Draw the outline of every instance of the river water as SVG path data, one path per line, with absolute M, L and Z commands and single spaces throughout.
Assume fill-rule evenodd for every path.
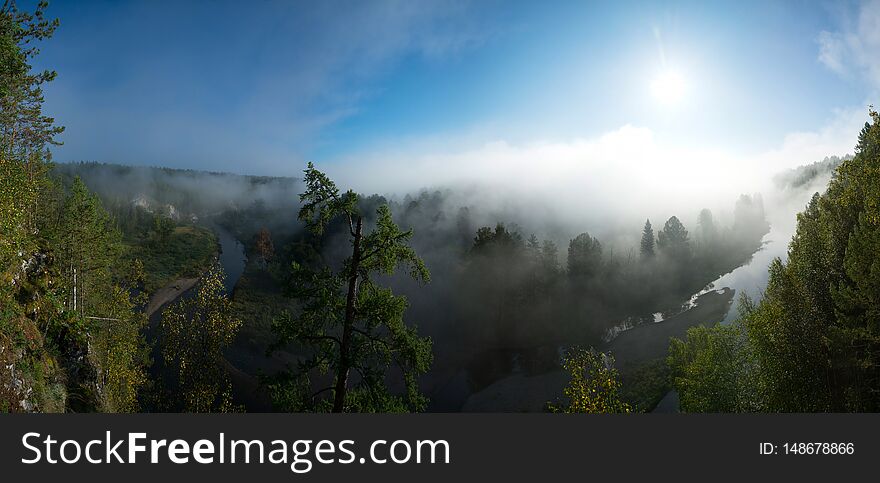
M 786 259 L 788 244 L 795 230 L 797 213 L 803 210 L 813 192 L 823 189 L 824 184 L 814 189 L 780 193 L 772 197 L 765 198 L 765 208 L 770 230 L 764 237 L 762 246 L 747 263 L 718 278 L 682 304 L 679 314 L 692 310 L 699 310 L 700 297 L 714 291 L 722 294 L 731 289 L 737 294 L 744 293 L 756 300 L 761 298 L 768 279 L 768 266 L 775 257 Z M 463 411 L 496 411 L 500 409 L 512 411 L 538 411 L 543 402 L 551 399 L 560 392 L 568 377 L 560 370 L 532 376 L 514 371 L 515 364 L 512 362 L 503 368 L 508 374 L 473 394 L 466 383 L 467 378 L 449 385 L 450 388 L 457 388 L 457 395 L 465 394 L 466 399 L 462 407 L 458 399 L 449 397 L 449 406 L 458 403 Z M 645 326 L 639 318 L 629 318 L 610 330 L 605 337 L 606 344 L 624 332 L 635 330 L 638 337 L 657 337 L 657 330 L 638 330 L 657 328 Z M 676 391 L 670 391 L 655 410 L 659 412 L 677 412 L 679 403 Z M 655 313 L 653 317 L 654 324 L 662 324 L 678 314 Z M 735 302 L 726 313 L 723 323 L 730 323 L 738 316 Z M 458 409 L 435 404 L 434 410 L 454 410 Z M 441 396 L 450 396 L 451 389 Z M 505 360 L 510 360 L 510 356 L 502 354 Z
M 768 281 L 768 268 L 773 259 L 779 258 L 786 262 L 788 245 L 796 230 L 797 213 L 802 212 L 812 195 L 818 191 L 823 191 L 828 182 L 828 178 L 823 178 L 806 189 L 795 192 L 782 193 L 768 205 L 768 216 L 771 227 L 770 232 L 764 237 L 762 249 L 755 253 L 749 263 L 745 264 L 713 281 L 704 291 L 726 287 L 734 289 L 738 295 L 745 294 L 756 301 L 761 298 Z M 679 394 L 673 390 L 665 395 L 653 412 L 679 412 Z M 733 303 L 722 323 L 731 324 L 739 315 L 737 303 Z
M 750 262 L 720 277 L 711 284 L 710 288 L 718 289 L 726 286 L 735 290 L 738 298 L 740 294 L 745 294 L 756 301 L 761 299 L 768 280 L 768 268 L 773 259 L 780 258 L 783 262 L 787 260 L 787 252 L 789 244 L 796 230 L 797 214 L 804 210 L 814 192 L 823 191 L 829 179 L 825 178 L 808 189 L 784 193 L 767 204 L 767 215 L 771 228 L 769 233 L 764 237 L 762 248 L 754 254 Z M 734 303 L 722 323 L 729 324 L 738 318 L 738 304 Z
M 219 225 L 214 224 L 212 227 L 217 236 L 220 247 L 220 254 L 219 259 L 225 273 L 226 277 L 224 284 L 227 292 L 231 297 L 234 288 L 244 271 L 247 260 L 244 245 L 227 230 Z

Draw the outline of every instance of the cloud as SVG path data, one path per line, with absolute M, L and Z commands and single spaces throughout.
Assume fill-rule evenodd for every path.
M 842 75 L 856 75 L 864 78 L 875 88 L 880 88 L 880 0 L 869 0 L 860 4 L 853 19 L 846 19 L 838 32 L 821 31 L 817 39 L 819 46 L 818 60 L 832 71 Z
M 845 74 L 844 58 L 847 54 L 847 48 L 845 40 L 841 34 L 824 31 L 819 33 L 818 42 L 820 44 L 819 61 L 834 72 L 841 74 Z
M 516 144 L 503 140 L 475 144 L 450 138 L 443 142 L 432 139 L 423 143 L 413 141 L 365 152 L 321 166 L 344 186 L 351 186 L 360 191 L 401 195 L 419 188 L 468 188 L 475 193 L 474 203 L 515 198 L 535 206 L 548 206 L 568 222 L 582 222 L 589 219 L 606 223 L 615 219 L 628 222 L 638 218 L 676 215 L 690 217 L 703 207 L 721 211 L 729 210 L 736 198 L 742 193 L 769 192 L 772 176 L 787 169 L 821 160 L 827 156 L 852 153 L 859 130 L 867 117 L 864 108 L 837 111 L 822 128 L 814 131 L 790 133 L 773 149 L 751 154 L 736 154 L 709 149 L 666 145 L 651 128 L 626 125 L 593 138 Z
M 756 165 L 766 166 L 776 171 L 790 168 L 820 160 L 827 156 L 835 155 L 840 156 L 854 153 L 858 133 L 868 119 L 866 108 L 850 108 L 835 111 L 834 116 L 830 119 L 819 129 L 812 131 L 793 132 L 786 135 L 780 146 L 759 154 L 754 157 Z

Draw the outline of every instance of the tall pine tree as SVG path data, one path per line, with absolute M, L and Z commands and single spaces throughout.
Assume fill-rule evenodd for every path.
M 649 259 L 655 257 L 655 241 L 653 229 L 650 220 L 646 220 L 641 239 L 640 246 L 640 254 L 642 259 Z
M 351 254 L 336 272 L 328 266 L 308 267 L 293 263 L 291 292 L 302 305 L 297 315 L 279 318 L 273 327 L 278 337 L 277 347 L 295 342 L 310 349 L 310 356 L 301 362 L 297 370 L 274 378 L 271 385 L 276 404 L 285 409 L 342 412 L 383 412 L 424 410 L 427 400 L 419 391 L 417 377 L 428 370 L 432 360 L 431 340 L 420 336 L 414 327 L 403 322 L 408 301 L 377 283 L 376 276 L 391 275 L 400 267 L 420 283 L 429 281 L 429 273 L 422 261 L 408 244 L 413 231 L 403 231 L 394 223 L 388 205 L 381 205 L 376 212 L 375 228 L 367 232 L 358 196 L 352 191 L 341 192 L 329 178 L 310 163 L 305 171 L 306 191 L 301 195 L 302 207 L 298 216 L 318 238 L 330 223 L 342 223 L 351 247 Z M 386 382 L 393 366 L 404 378 L 405 395 L 392 394 Z

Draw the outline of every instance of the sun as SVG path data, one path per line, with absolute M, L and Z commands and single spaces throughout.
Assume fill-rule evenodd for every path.
M 666 106 L 673 106 L 681 103 L 686 93 L 687 87 L 685 80 L 677 71 L 667 70 L 653 80 L 650 87 L 652 94 L 657 101 Z

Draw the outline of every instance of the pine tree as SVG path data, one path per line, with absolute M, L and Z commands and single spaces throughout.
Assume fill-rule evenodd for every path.
M 717 241 L 718 233 L 712 213 L 709 209 L 702 209 L 698 216 L 698 223 L 700 230 L 700 241 L 703 245 L 710 246 L 714 245 Z
M 655 242 L 653 229 L 650 220 L 646 220 L 641 239 L 640 248 L 641 259 L 649 259 L 654 257 L 655 253 Z
M 580 281 L 588 281 L 598 275 L 601 267 L 602 259 L 602 246 L 598 239 L 592 237 L 587 233 L 582 233 L 569 242 L 567 266 L 569 276 Z
M 690 255 L 690 248 L 688 232 L 680 221 L 676 216 L 672 216 L 666 222 L 663 229 L 658 233 L 657 242 L 657 247 L 674 259 L 681 261 L 687 259 Z
M 60 360 L 64 355 L 48 341 L 45 335 L 48 326 L 64 325 L 67 318 L 60 308 L 51 251 L 37 227 L 49 182 L 50 154 L 48 148 L 63 129 L 42 112 L 43 97 L 41 86 L 55 77 L 52 71 L 34 72 L 30 63 L 38 55 L 37 42 L 51 36 L 58 24 L 57 20 L 45 20 L 46 2 L 39 2 L 34 13 L 19 11 L 14 2 L 4 2 L 0 8 L 0 348 L 0 367 L 7 368 L 0 372 L 0 411 L 64 411 L 66 403 L 66 393 Z
M 40 1 L 34 13 L 19 11 L 14 2 L 5 2 L 0 9 L 0 87 L 0 162 L 4 165 L 0 174 L 13 176 L 8 181 L 8 188 L 16 189 L 16 193 L 8 193 L 13 212 L 17 214 L 17 226 L 24 229 L 33 235 L 36 225 L 39 192 L 46 186 L 50 157 L 49 146 L 57 143 L 54 138 L 63 131 L 63 127 L 55 126 L 54 119 L 43 114 L 42 110 L 43 100 L 42 85 L 53 80 L 56 76 L 55 71 L 34 72 L 30 63 L 39 52 L 35 42 L 51 37 L 59 23 L 57 19 L 48 21 L 44 15 L 48 2 Z
M 326 266 L 307 267 L 295 262 L 292 266 L 291 294 L 302 304 L 299 313 L 279 318 L 272 326 L 278 338 L 275 348 L 295 342 L 311 349 L 313 356 L 301 362 L 297 371 L 274 378 L 270 384 L 276 404 L 288 410 L 308 410 L 340 412 L 379 412 L 424 410 L 427 401 L 418 389 L 417 377 L 428 370 L 432 360 L 431 341 L 418 335 L 417 330 L 403 321 L 408 301 L 377 283 L 375 275 L 391 275 L 399 268 L 405 269 L 410 276 L 421 282 L 429 281 L 429 273 L 422 261 L 408 244 L 413 231 L 403 231 L 393 222 L 389 206 L 382 204 L 376 211 L 375 229 L 366 233 L 358 196 L 351 190 L 342 193 L 328 177 L 309 163 L 305 173 L 306 191 L 301 195 L 302 207 L 298 216 L 316 237 L 322 235 L 331 222 L 343 222 L 352 248 L 351 255 L 337 272 Z M 391 394 L 385 382 L 393 365 L 402 373 L 406 390 L 403 396 Z M 316 374 L 331 377 L 332 383 L 322 388 L 314 387 Z
M 529 238 L 526 243 L 526 249 L 529 256 L 532 260 L 537 261 L 540 256 L 540 250 L 541 248 L 539 240 L 535 234 L 531 234 Z
M 58 24 L 57 20 L 49 21 L 44 18 L 46 2 L 40 2 L 33 14 L 19 11 L 14 2 L 5 2 L 0 9 L 0 276 L 0 286 L 5 286 L 16 273 L 23 261 L 37 248 L 38 240 L 35 228 L 40 194 L 46 187 L 50 156 L 47 146 L 56 143 L 54 138 L 64 130 L 54 125 L 54 120 L 42 113 L 43 96 L 41 86 L 55 78 L 54 71 L 33 72 L 30 62 L 40 52 L 35 46 L 37 41 L 50 37 Z
M 56 243 L 57 261 L 66 277 L 65 285 L 67 289 L 68 301 L 67 308 L 81 315 L 92 315 L 88 309 L 90 305 L 111 289 L 113 283 L 111 278 L 122 253 L 121 234 L 97 197 L 91 193 L 79 177 L 75 177 L 70 192 L 61 207 L 59 226 L 51 230 Z

